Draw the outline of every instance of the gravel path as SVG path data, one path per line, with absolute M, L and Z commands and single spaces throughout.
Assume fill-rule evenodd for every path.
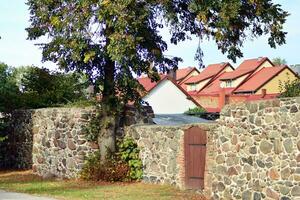
M 42 197 L 34 196 L 26 194 L 12 192 L 8 192 L 1 190 L 0 191 L 0 200 L 56 200 L 52 198 Z

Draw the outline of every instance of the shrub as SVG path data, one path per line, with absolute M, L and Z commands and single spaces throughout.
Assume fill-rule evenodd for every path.
M 117 144 L 117 151 L 114 153 L 110 153 L 110 154 L 105 161 L 101 161 L 99 152 L 97 152 L 86 159 L 86 162 L 80 174 L 80 177 L 85 180 L 100 181 L 98 180 L 114 182 L 117 181 L 124 181 L 141 180 L 143 172 L 142 169 L 142 162 L 139 157 L 139 150 L 136 143 L 130 138 L 124 138 L 123 140 L 119 140 Z
M 205 113 L 207 112 L 204 108 L 200 107 L 197 107 L 190 109 L 189 107 L 188 111 L 187 111 L 183 114 L 191 115 L 195 115 L 200 116 Z
M 129 178 L 132 180 L 139 180 L 142 178 L 143 172 L 143 167 L 142 162 L 139 156 L 139 154 L 140 150 L 139 150 L 137 145 L 132 138 L 127 137 L 120 141 L 119 141 L 117 146 L 118 148 L 118 153 L 123 161 L 124 161 L 129 164 L 130 169 Z
M 100 180 L 105 181 L 115 182 L 116 181 L 126 181 L 128 176 L 129 171 L 129 167 L 128 164 L 115 155 L 112 155 L 103 162 L 100 159 L 100 154 L 101 153 L 97 152 L 89 157 L 88 157 L 84 166 L 80 174 L 80 177 L 85 180 L 100 181 Z
M 296 79 L 295 81 L 288 81 L 284 83 L 285 84 L 280 83 L 280 88 L 281 92 L 280 97 L 293 97 L 300 96 L 300 79 Z

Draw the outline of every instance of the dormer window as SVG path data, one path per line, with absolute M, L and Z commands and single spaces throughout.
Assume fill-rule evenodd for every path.
M 227 80 L 226 83 L 226 88 L 232 87 L 232 80 Z
M 196 91 L 196 84 L 191 84 L 190 87 L 191 92 L 192 91 Z

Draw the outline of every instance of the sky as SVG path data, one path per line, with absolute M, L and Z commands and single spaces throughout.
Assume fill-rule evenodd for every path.
M 0 62 L 3 62 L 11 66 L 24 66 L 28 65 L 43 66 L 51 69 L 55 69 L 56 65 L 50 62 L 42 63 L 41 60 L 42 59 L 41 50 L 35 44 L 39 43 L 39 41 L 31 41 L 27 40 L 27 33 L 25 28 L 29 26 L 29 15 L 28 6 L 25 4 L 26 0 L 0 0 L 0 11 Z M 287 11 L 291 14 L 288 18 L 284 27 L 286 32 L 288 32 L 286 39 L 286 44 L 273 49 L 269 47 L 266 35 L 257 39 L 246 41 L 242 49 L 244 54 L 243 58 L 237 60 L 235 64 L 219 51 L 213 41 L 207 41 L 205 40 L 200 44 L 204 54 L 203 60 L 205 65 L 216 63 L 229 61 L 235 66 L 242 62 L 243 59 L 254 58 L 262 56 L 268 57 L 271 59 L 278 57 L 284 58 L 288 64 L 300 64 L 300 0 L 274 0 L 274 2 L 281 4 L 283 9 Z M 182 58 L 183 62 L 179 64 L 179 68 L 190 66 L 196 66 L 199 64 L 193 59 L 198 45 L 198 40 L 196 38 L 190 41 L 186 41 L 182 42 L 177 45 L 173 45 L 169 43 L 168 50 L 165 55 L 178 56 Z M 169 37 L 167 29 L 161 32 L 167 41 Z

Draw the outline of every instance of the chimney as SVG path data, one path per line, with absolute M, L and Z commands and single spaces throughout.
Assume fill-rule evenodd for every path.
M 261 61 L 265 58 L 261 56 L 259 58 L 258 56 L 258 61 Z
M 221 90 L 219 94 L 219 109 L 221 110 L 225 105 L 225 88 L 221 88 Z
M 176 70 L 175 69 L 171 69 L 167 72 L 169 73 L 167 74 L 169 78 L 173 79 L 174 81 L 178 80 L 176 78 Z
M 267 94 L 267 90 L 266 89 L 262 89 L 262 97 L 263 99 L 266 95 Z

